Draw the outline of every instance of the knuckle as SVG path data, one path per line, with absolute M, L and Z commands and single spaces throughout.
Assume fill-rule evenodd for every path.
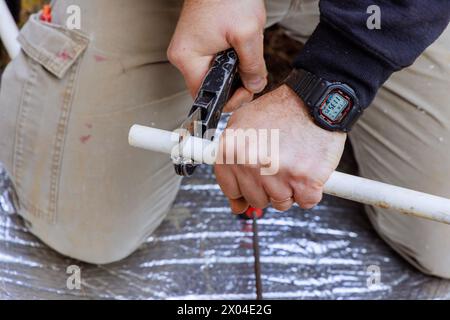
M 172 43 L 167 50 L 167 57 L 170 63 L 176 66 L 182 65 L 183 56 L 182 51 L 178 45 Z
M 319 179 L 315 177 L 307 177 L 305 183 L 307 187 L 312 191 L 310 192 L 322 192 L 324 185 L 324 183 Z
M 291 208 L 293 204 L 291 203 L 285 205 L 275 204 L 272 205 L 274 209 L 275 209 L 281 212 L 287 211 Z
M 308 175 L 308 171 L 303 167 L 299 165 L 298 165 L 293 168 L 290 168 L 290 175 L 293 180 L 297 182 L 304 182 L 306 179 Z
M 309 187 L 305 189 L 303 198 L 304 202 L 309 203 L 317 203 L 321 201 L 322 197 L 322 192 L 320 188 L 320 190 L 314 189 Z
M 311 190 L 315 191 L 317 192 L 322 190 L 324 186 L 324 183 L 320 177 L 318 177 L 314 170 L 310 170 L 304 167 L 298 166 L 297 165 L 294 169 L 290 170 L 290 177 L 296 182 L 302 183 L 304 185 Z
M 328 165 L 323 165 L 317 166 L 317 164 L 311 164 L 309 167 L 309 171 L 314 173 L 314 175 L 310 176 L 314 179 L 311 179 L 312 184 L 316 183 L 323 186 L 326 181 L 327 181 L 334 170 L 336 168 L 333 168 Z
M 296 197 L 296 201 L 302 209 L 310 209 L 314 207 L 319 203 L 321 202 L 323 195 L 321 191 L 319 191 L 309 188 L 308 188 L 303 191 L 301 195 L 297 195 Z
M 313 203 L 315 205 L 321 202 L 321 201 L 323 197 L 322 193 L 315 193 L 315 194 L 311 196 L 309 200 L 310 200 L 309 203 Z
M 240 71 L 244 73 L 256 74 L 261 72 L 261 70 L 265 70 L 265 66 L 262 62 L 255 60 L 256 61 L 247 62 L 246 64 L 242 64 L 240 67 Z
M 251 41 L 255 39 L 255 36 L 258 36 L 262 34 L 262 30 L 263 28 L 260 24 L 258 20 L 251 20 L 247 22 L 239 25 L 240 26 L 235 26 L 238 28 L 236 33 L 237 35 L 236 41 L 241 44 L 246 44 L 246 42 Z

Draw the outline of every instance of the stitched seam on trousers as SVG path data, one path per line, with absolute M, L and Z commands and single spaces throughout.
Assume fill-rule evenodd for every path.
M 27 211 L 34 216 L 38 218 L 48 216 L 48 213 L 47 213 L 43 210 L 35 206 L 27 199 L 19 198 L 20 205 Z
M 80 60 L 78 60 L 71 68 L 67 86 L 64 95 L 63 106 L 61 110 L 60 116 L 57 128 L 57 132 L 54 144 L 54 152 L 52 157 L 50 187 L 49 211 L 50 215 L 49 219 L 52 223 L 56 223 L 57 218 L 55 213 L 59 194 L 59 184 L 61 172 L 63 152 L 64 152 L 64 146 L 69 118 L 75 90 L 74 89 L 76 76 L 78 73 L 78 67 L 80 64 Z
M 17 123 L 15 139 L 15 144 L 13 164 L 13 174 L 15 182 L 15 186 L 18 193 L 25 194 L 24 190 L 22 186 L 23 168 L 24 132 L 28 109 L 31 107 L 30 102 L 30 95 L 37 78 L 38 70 L 41 66 L 33 60 L 29 58 L 25 58 L 30 60 L 30 75 L 25 84 L 25 86 L 19 107 Z M 39 218 L 47 215 L 47 213 L 36 207 L 27 199 L 18 195 L 19 205 L 31 214 Z
M 17 190 L 19 191 L 23 191 L 22 184 L 22 176 L 23 154 L 23 142 L 24 138 L 23 136 L 24 124 L 26 120 L 27 108 L 28 103 L 33 85 L 35 83 L 37 75 L 37 64 L 32 61 L 30 71 L 30 75 L 26 81 L 24 87 L 23 94 L 20 102 L 18 114 L 16 130 L 13 157 L 13 174 Z M 25 199 L 19 199 L 20 203 L 24 203 Z
M 15 172 L 16 147 L 18 139 L 18 130 L 20 117 L 21 113 L 22 105 L 26 92 L 27 87 L 27 83 L 25 83 L 21 90 L 20 95 L 19 105 L 16 112 L 16 119 L 14 128 L 14 139 L 12 148 L 11 163 L 12 167 L 11 168 L 10 177 L 13 177 L 13 183 L 15 187 L 16 193 L 17 191 L 17 184 Z
M 61 115 L 58 124 L 56 137 L 54 145 L 54 153 L 52 159 L 50 185 L 50 194 L 48 208 L 47 212 L 33 205 L 28 198 L 19 197 L 19 204 L 27 211 L 38 218 L 44 217 L 52 223 L 56 223 L 56 207 L 58 192 L 59 179 L 62 155 L 69 111 L 73 96 L 73 89 L 79 63 L 77 62 L 70 73 L 67 87 L 65 91 L 63 106 L 61 110 Z M 26 83 L 24 92 L 19 109 L 20 114 L 17 123 L 16 138 L 13 166 L 16 187 L 19 192 L 24 194 L 22 186 L 23 154 L 23 135 L 26 119 L 27 111 L 30 106 L 29 101 L 29 97 L 33 88 L 33 84 L 36 80 L 37 70 L 41 65 L 33 61 L 31 64 L 30 75 Z

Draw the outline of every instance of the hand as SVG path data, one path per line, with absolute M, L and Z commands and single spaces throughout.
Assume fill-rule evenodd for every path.
M 271 203 L 274 208 L 281 211 L 286 211 L 296 202 L 304 209 L 312 208 L 321 201 L 324 185 L 337 166 L 342 155 L 347 135 L 343 133 L 326 131 L 315 124 L 311 118 L 302 100 L 293 91 L 284 85 L 276 90 L 263 96 L 257 100 L 242 107 L 233 114 L 229 122 L 227 130 L 234 129 L 279 129 L 279 138 L 278 171 L 273 175 L 261 175 L 261 170 L 264 166 L 264 155 L 258 147 L 258 164 L 219 164 L 215 166 L 216 177 L 224 193 L 229 199 L 233 213 L 243 213 L 250 205 L 257 208 L 265 208 Z M 235 143 L 230 144 L 226 134 L 222 139 L 217 159 L 234 158 L 246 151 L 241 148 Z
M 266 18 L 264 0 L 229 0 L 225 1 L 211 0 L 186 0 L 174 35 L 168 50 L 169 61 L 179 69 L 183 75 L 190 93 L 195 97 L 215 55 L 220 52 L 233 47 L 236 51 L 240 60 L 240 73 L 245 89 L 241 88 L 230 101 L 232 106 L 237 106 L 244 102 L 250 102 L 253 98 L 253 94 L 261 92 L 267 84 L 267 71 L 263 54 L 263 35 Z

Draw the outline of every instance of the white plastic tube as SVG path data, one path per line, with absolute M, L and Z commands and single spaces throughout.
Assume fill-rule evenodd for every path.
M 367 179 L 338 172 L 334 172 L 328 181 L 325 186 L 324 191 L 327 194 L 373 206 L 395 210 L 407 214 L 443 223 L 450 224 L 450 200 L 445 198 L 435 196 Z M 130 145 L 148 150 L 169 154 L 179 150 L 177 146 L 179 136 L 175 133 L 158 129 L 136 125 L 131 128 L 129 135 L 129 141 Z M 213 165 L 215 161 L 215 152 L 217 149 L 217 143 L 193 137 L 190 137 L 183 145 L 181 149 L 182 155 L 190 158 L 196 161 L 208 164 Z
M 20 51 L 20 45 L 17 39 L 19 34 L 19 30 L 6 4 L 5 0 L 0 0 L 0 38 L 9 55 L 13 59 L 18 55 Z

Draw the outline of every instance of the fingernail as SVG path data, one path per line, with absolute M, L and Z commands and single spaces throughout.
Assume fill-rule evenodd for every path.
M 248 89 L 255 93 L 257 93 L 261 92 L 264 88 L 266 84 L 266 79 L 264 78 L 257 78 L 259 79 L 253 80 L 248 82 Z

